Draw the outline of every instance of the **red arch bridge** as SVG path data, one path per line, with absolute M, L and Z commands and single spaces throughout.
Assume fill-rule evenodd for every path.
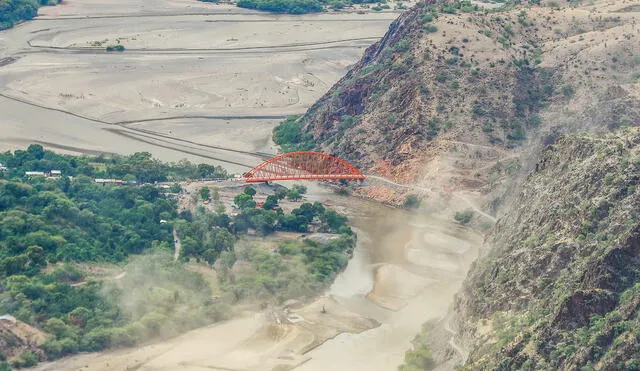
M 352 165 L 341 159 L 327 154 L 316 152 L 293 152 L 285 154 L 279 155 L 269 159 L 242 175 L 246 183 L 291 180 L 364 180 L 366 177 Z

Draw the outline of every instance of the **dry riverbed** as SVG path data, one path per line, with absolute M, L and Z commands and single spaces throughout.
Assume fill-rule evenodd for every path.
M 37 142 L 54 149 L 72 153 L 129 153 L 146 150 L 162 160 L 175 161 L 185 158 L 193 161 L 220 164 L 240 173 L 260 160 L 253 155 L 240 156 L 231 150 L 274 152 L 269 138 L 273 126 L 285 116 L 302 113 L 321 96 L 361 57 L 365 48 L 382 36 L 397 13 L 332 13 L 296 16 L 265 14 L 222 5 L 183 0 L 102 2 L 95 0 L 70 0 L 59 6 L 42 8 L 39 18 L 0 33 L 0 54 L 4 56 L 0 72 L 0 108 L 2 123 L 0 150 L 13 150 Z M 108 45 L 124 45 L 125 52 L 105 52 Z

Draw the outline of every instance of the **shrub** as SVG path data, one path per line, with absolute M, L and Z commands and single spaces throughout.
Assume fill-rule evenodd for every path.
M 400 40 L 402 41 L 398 42 L 394 49 L 395 51 L 400 52 L 405 52 L 409 50 L 409 44 L 407 40 Z
M 458 58 L 456 57 L 451 57 L 446 60 L 446 63 L 450 65 L 456 64 L 458 62 Z
M 203 201 L 207 201 L 210 200 L 210 190 L 207 186 L 203 187 L 199 190 L 199 194 L 201 198 Z
M 460 212 L 456 212 L 454 219 L 458 222 L 464 225 L 468 224 L 471 220 L 473 216 L 473 211 L 471 210 L 467 210 Z
M 403 207 L 408 208 L 412 208 L 414 209 L 419 207 L 421 202 L 421 200 L 417 195 L 413 194 L 406 196 L 403 203 Z
M 123 52 L 125 49 L 126 48 L 122 45 L 110 45 L 106 47 L 106 51 L 109 52 Z
M 518 141 L 520 141 L 526 139 L 526 135 L 523 128 L 520 126 L 516 126 L 511 133 L 507 134 L 507 138 L 511 140 Z
M 429 24 L 425 25 L 424 26 L 424 30 L 429 33 L 434 33 L 438 31 L 438 29 L 435 25 Z
M 423 23 L 427 23 L 432 22 L 434 18 L 432 14 L 426 13 L 427 14 L 423 14 L 421 17 Z
M 398 369 L 400 371 L 425 370 L 429 370 L 434 368 L 436 364 L 432 357 L 431 352 L 425 344 L 422 344 L 414 349 L 410 350 L 405 353 L 405 364 L 401 365 Z
M 447 6 L 449 5 L 441 7 L 440 11 L 443 13 L 448 14 L 456 14 L 457 10 L 452 6 Z
M 32 367 L 36 365 L 39 361 L 39 358 L 37 354 L 31 351 L 26 351 L 22 354 L 21 358 L 12 362 L 12 366 L 19 368 L 26 367 Z
M 562 87 L 562 92 L 565 97 L 570 98 L 574 95 L 575 92 L 573 87 L 570 85 L 566 85 Z

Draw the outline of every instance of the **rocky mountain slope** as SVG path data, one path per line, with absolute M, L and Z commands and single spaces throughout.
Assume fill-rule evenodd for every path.
M 514 207 L 498 222 L 486 239 L 487 253 L 473 267 L 454 306 L 458 321 L 458 342 L 470 349 L 466 369 L 601 369 L 638 369 L 640 363 L 640 210 L 640 128 L 628 128 L 603 137 L 574 135 L 563 137 L 545 149 L 533 172 L 525 180 Z
M 638 83 L 640 63 L 640 26 L 636 25 L 639 9 L 623 1 L 604 2 L 598 1 L 583 6 L 555 1 L 540 5 L 525 4 L 494 9 L 482 8 L 469 2 L 443 2 L 427 1 L 419 4 L 394 22 L 385 36 L 367 50 L 362 60 L 300 119 L 304 129 L 313 135 L 314 141 L 321 149 L 343 157 L 367 171 L 399 181 L 452 190 L 473 190 L 485 195 L 481 201 L 489 210 L 495 209 L 497 196 L 486 196 L 493 192 L 502 192 L 518 169 L 529 170 L 519 155 L 532 144 L 536 147 L 545 136 L 561 131 L 586 130 L 596 132 L 608 131 L 618 126 L 640 124 L 640 87 Z

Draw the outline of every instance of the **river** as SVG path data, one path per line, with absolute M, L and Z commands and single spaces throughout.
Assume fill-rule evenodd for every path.
M 313 188 L 312 194 L 346 212 L 359 233 L 359 241 L 353 257 L 345 271 L 339 275 L 328 292 L 338 303 L 361 315 L 376 319 L 382 324 L 378 327 L 358 334 L 344 333 L 330 340 L 308 353 L 310 359 L 297 370 L 325 370 L 337 367 L 346 370 L 395 370 L 402 361 L 405 351 L 411 347 L 410 342 L 420 330 L 422 324 L 428 320 L 445 316 L 454 294 L 460 286 L 468 268 L 477 255 L 483 237 L 440 216 L 437 212 L 430 213 L 422 211 L 412 212 L 392 208 L 364 200 L 333 195 L 326 190 L 322 192 L 317 188 Z

